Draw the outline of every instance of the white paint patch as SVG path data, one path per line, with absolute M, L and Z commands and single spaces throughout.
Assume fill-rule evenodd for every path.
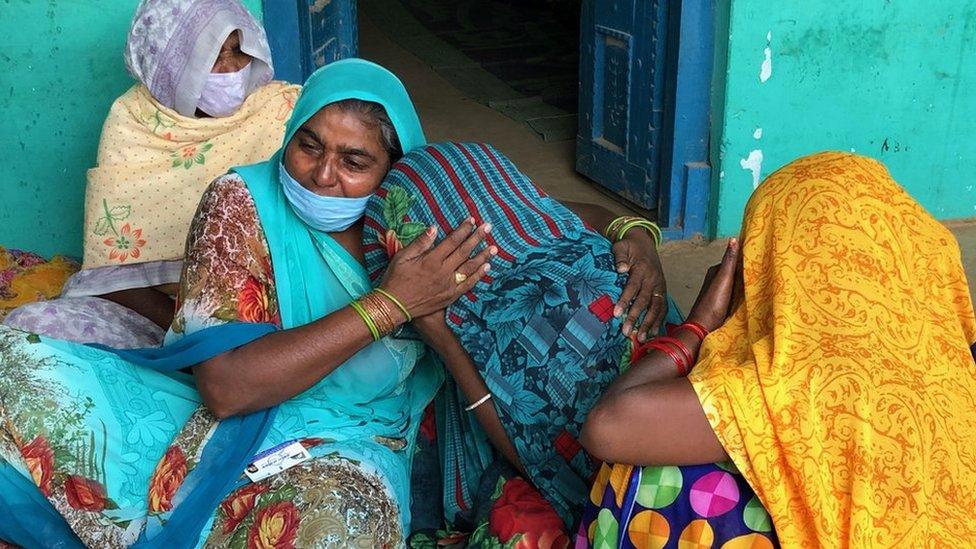
M 331 0 L 316 0 L 309 8 L 312 14 L 318 13 L 325 9 L 331 2 Z
M 764 156 L 761 148 L 750 152 L 748 157 L 740 160 L 740 165 L 743 170 L 751 171 L 753 178 L 753 187 L 754 189 L 758 187 L 761 181 L 762 163 L 763 165 Z
M 772 36 L 771 31 L 767 33 L 767 44 L 764 50 L 764 60 L 762 63 L 760 73 L 760 80 L 763 84 L 768 81 L 772 74 L 772 59 L 771 40 Z
M 720 179 L 724 178 L 725 177 L 725 173 L 724 170 L 722 170 L 719 175 Z
M 763 130 L 762 128 L 758 128 L 754 131 L 753 135 L 754 139 L 758 140 L 762 138 L 763 134 Z

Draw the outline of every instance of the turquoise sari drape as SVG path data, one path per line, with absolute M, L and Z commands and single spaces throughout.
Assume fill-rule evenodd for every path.
M 442 372 L 419 341 L 385 339 L 365 347 L 314 386 L 275 408 L 220 422 L 199 449 L 178 465 L 185 476 L 162 511 L 149 513 L 150 481 L 173 441 L 202 403 L 190 376 L 177 372 L 272 332 L 272 326 L 234 323 L 169 338 L 163 349 L 116 351 L 45 339 L 0 327 L 0 397 L 6 397 L 0 419 L 16 428 L 0 434 L 0 538 L 29 547 L 80 547 L 82 529 L 89 544 L 109 535 L 114 546 L 192 547 L 204 541 L 220 499 L 248 482 L 240 474 L 255 453 L 287 441 L 313 437 L 323 442 L 311 449 L 312 456 L 337 455 L 356 460 L 381 477 L 400 504 L 403 532 L 409 532 L 409 472 L 421 411 L 431 401 L 442 380 Z M 277 183 L 281 150 L 268 162 L 234 169 L 243 177 L 253 197 L 271 253 L 283 329 L 309 324 L 341 308 L 372 288 L 363 267 L 328 235 L 308 228 L 293 212 Z M 311 75 L 296 103 L 283 146 L 307 120 L 327 104 L 350 97 L 377 102 L 385 106 L 405 151 L 425 143 L 419 120 L 402 85 L 393 74 L 372 63 L 355 59 L 333 63 Z M 67 435 L 60 414 L 68 410 L 70 431 Z

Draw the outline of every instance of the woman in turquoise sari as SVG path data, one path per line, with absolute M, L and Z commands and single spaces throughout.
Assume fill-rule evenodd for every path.
M 184 547 L 402 546 L 410 525 L 409 472 L 421 413 L 442 381 L 419 341 L 381 337 L 407 321 L 404 310 L 419 316 L 440 311 L 473 286 L 490 253 L 469 256 L 485 233 L 467 225 L 436 246 L 429 231 L 395 260 L 380 284 L 388 293 L 375 293 L 362 264 L 360 217 L 368 199 L 397 155 L 424 144 L 424 135 L 405 89 L 395 76 L 373 63 L 350 59 L 327 66 L 308 80 L 288 125 L 283 148 L 267 162 L 236 169 L 210 186 L 191 230 L 177 322 L 162 349 L 138 351 L 103 350 L 1 328 L 0 345 L 0 539 L 30 547 L 123 546 Z M 227 216 L 250 217 L 251 225 L 225 224 Z M 457 284 L 454 272 L 473 274 L 471 283 Z M 262 467 L 262 456 L 280 464 Z M 193 366 L 193 377 L 178 370 Z

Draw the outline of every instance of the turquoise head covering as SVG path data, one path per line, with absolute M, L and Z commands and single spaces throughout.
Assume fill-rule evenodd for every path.
M 404 154 L 427 143 L 417 113 L 403 84 L 393 73 L 378 64 L 358 58 L 351 58 L 329 64 L 319 69 L 308 78 L 296 103 L 287 126 L 282 148 L 282 152 L 300 127 L 320 110 L 329 104 L 348 99 L 356 99 L 374 102 L 384 107 L 395 129 Z

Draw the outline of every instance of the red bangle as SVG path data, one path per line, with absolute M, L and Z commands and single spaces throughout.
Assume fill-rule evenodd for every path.
M 666 344 L 652 339 L 646 346 L 663 352 L 670 356 L 674 362 L 679 376 L 684 377 L 687 371 L 686 366 L 684 362 L 679 355 Z
M 674 346 L 681 352 L 685 359 L 686 364 L 693 365 L 695 361 L 695 357 L 687 346 L 678 339 L 671 337 L 658 337 L 656 339 L 663 343 L 669 344 Z
M 674 336 L 679 330 L 686 330 L 692 332 L 700 341 L 704 341 L 705 337 L 708 335 L 709 331 L 700 324 L 693 322 L 685 322 L 678 325 L 668 325 L 668 336 Z

